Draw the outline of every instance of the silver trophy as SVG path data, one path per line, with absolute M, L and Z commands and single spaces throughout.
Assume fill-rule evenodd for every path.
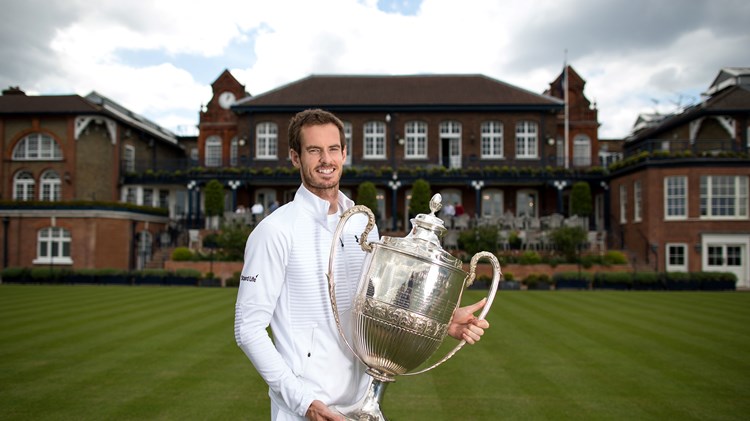
M 367 368 L 373 380 L 364 398 L 357 404 L 344 408 L 334 408 L 348 420 L 365 421 L 387 420 L 379 409 L 385 388 L 398 375 L 416 375 L 432 369 L 446 361 L 465 345 L 463 340 L 444 357 L 429 367 L 415 371 L 428 360 L 443 342 L 453 313 L 459 305 L 464 289 L 473 283 L 478 260 L 483 257 L 489 259 L 493 267 L 493 277 L 486 304 L 478 318 L 483 319 L 491 308 L 502 275 L 497 257 L 487 252 L 478 252 L 470 261 L 470 274 L 463 271 L 461 261 L 441 248 L 440 239 L 446 232 L 443 221 L 434 215 L 441 207 L 441 196 L 437 193 L 430 202 L 431 215 L 421 214 L 411 220 L 413 228 L 405 238 L 382 237 L 379 242 L 369 243 L 365 240 L 375 224 L 375 219 L 368 207 L 357 205 L 344 213 L 335 231 L 330 253 L 328 272 L 329 293 L 335 319 L 340 335 L 347 346 Z M 351 313 L 353 330 L 348 340 L 343 328 L 336 303 L 333 264 L 343 228 L 350 217 L 358 213 L 367 213 L 369 220 L 360 238 L 360 246 L 368 255 L 364 262 Z

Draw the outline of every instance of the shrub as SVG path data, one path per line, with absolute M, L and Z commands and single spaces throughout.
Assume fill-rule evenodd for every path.
M 181 268 L 175 270 L 175 276 L 185 278 L 196 278 L 196 279 L 201 277 L 201 273 L 199 270 L 187 268 Z
M 520 257 L 519 262 L 524 265 L 538 264 L 542 262 L 542 259 L 538 252 L 532 250 L 524 251 Z
M 192 251 L 186 247 L 177 247 L 173 252 L 171 257 L 173 261 L 188 261 L 192 260 L 194 256 Z
M 550 235 L 552 241 L 556 248 L 565 256 L 568 261 L 575 261 L 576 255 L 578 250 L 587 239 L 587 233 L 580 227 L 564 227 L 566 226 L 554 229 Z
M 493 252 L 497 249 L 498 231 L 497 226 L 491 226 L 483 226 L 468 230 L 462 231 L 459 235 L 458 242 L 459 248 L 465 251 L 472 256 L 481 251 L 488 251 Z
M 413 217 L 419 214 L 427 214 L 431 212 L 429 205 L 432 196 L 430 183 L 423 179 L 417 179 L 412 186 L 412 198 L 409 205 L 409 216 Z
M 20 267 L 10 267 L 2 269 L 0 273 L 3 281 L 19 282 L 25 280 L 30 276 L 29 269 Z
M 615 250 L 610 250 L 605 253 L 603 257 L 603 263 L 607 265 L 625 264 L 629 263 L 626 257 L 622 252 Z
M 372 211 L 374 215 L 379 215 L 378 209 L 377 192 L 375 184 L 373 182 L 365 181 L 359 185 L 357 192 L 357 199 L 356 203 L 359 205 L 364 205 Z

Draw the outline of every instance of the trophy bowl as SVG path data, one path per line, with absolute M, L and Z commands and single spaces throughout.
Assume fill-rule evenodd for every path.
M 464 345 L 463 340 L 438 362 L 422 370 L 414 371 L 426 362 L 443 343 L 453 314 L 460 303 L 463 291 L 474 281 L 478 259 L 486 257 L 493 266 L 493 278 L 487 301 L 478 318 L 483 319 L 490 309 L 502 275 L 497 257 L 487 252 L 480 252 L 472 257 L 469 274 L 464 271 L 462 262 L 441 248 L 440 239 L 446 231 L 442 220 L 434 215 L 441 207 L 441 197 L 437 193 L 430 202 L 431 215 L 420 214 L 412 220 L 413 228 L 405 238 L 383 237 L 376 243 L 367 243 L 366 238 L 374 226 L 375 217 L 366 206 L 354 206 L 343 214 L 335 232 L 329 259 L 328 278 L 330 299 L 336 324 L 343 342 L 366 367 L 373 380 L 368 391 L 360 402 L 350 407 L 334 408 L 348 420 L 368 421 L 386 420 L 379 408 L 386 385 L 401 375 L 415 375 L 431 370 L 449 359 Z M 334 261 L 339 238 L 348 219 L 356 213 L 366 213 L 369 221 L 359 241 L 363 250 L 368 253 L 363 264 L 351 314 L 353 329 L 350 341 L 343 331 L 335 298 Z

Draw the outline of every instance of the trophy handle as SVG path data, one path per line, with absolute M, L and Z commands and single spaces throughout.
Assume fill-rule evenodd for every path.
M 488 313 L 494 300 L 502 275 L 500 265 L 495 255 L 486 251 L 482 251 L 475 254 L 472 258 L 470 264 L 470 273 L 467 278 L 465 287 L 469 287 L 473 282 L 476 276 L 476 266 L 480 258 L 485 257 L 489 259 L 493 267 L 493 278 L 491 287 L 487 297 L 487 301 L 478 318 L 480 320 L 484 319 Z M 459 344 L 454 348 L 444 357 L 433 365 L 419 371 L 408 373 L 404 373 L 404 376 L 420 374 L 433 369 L 445 362 L 458 352 L 467 342 L 462 339 Z
M 350 217 L 357 213 L 366 213 L 368 217 L 368 222 L 359 240 L 360 246 L 364 252 L 371 252 L 373 249 L 371 244 L 366 241 L 370 232 L 373 228 L 375 224 L 375 219 L 374 215 L 370 209 L 363 205 L 356 205 L 349 209 L 343 213 L 335 231 L 329 255 L 328 271 L 326 275 L 328 281 L 329 291 L 329 295 L 333 312 L 334 318 L 339 334 L 346 345 L 359 361 L 366 365 L 362 358 L 358 355 L 348 341 L 343 331 L 340 321 L 339 313 L 335 296 L 335 287 L 333 263 L 340 239 L 342 233 L 346 223 Z

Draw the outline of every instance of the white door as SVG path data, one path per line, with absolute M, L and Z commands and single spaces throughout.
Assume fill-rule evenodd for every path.
M 737 287 L 750 287 L 750 266 L 749 264 L 750 236 L 744 235 L 705 235 L 703 239 L 702 256 L 703 271 L 709 271 L 732 272 L 737 276 Z

